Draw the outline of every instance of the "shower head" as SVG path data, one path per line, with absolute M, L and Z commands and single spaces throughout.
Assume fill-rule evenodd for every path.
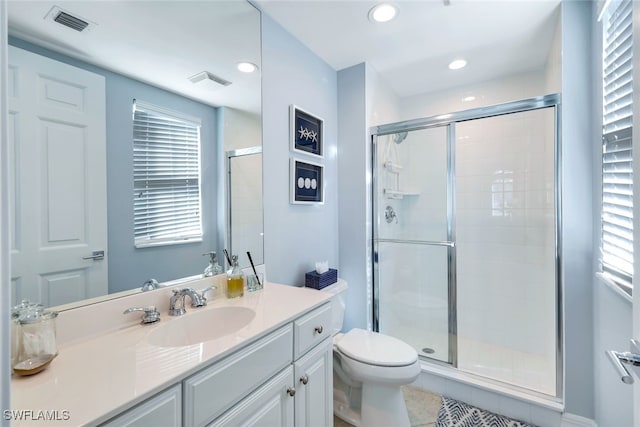
M 404 132 L 397 133 L 392 135 L 393 140 L 396 144 L 400 144 L 406 138 L 408 134 L 408 132 Z

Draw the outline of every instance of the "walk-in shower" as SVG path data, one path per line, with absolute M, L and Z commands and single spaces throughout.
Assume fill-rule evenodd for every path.
M 374 329 L 399 338 L 412 345 L 426 362 L 451 365 L 461 371 L 530 393 L 557 398 L 562 397 L 562 380 L 560 252 L 559 96 L 549 95 L 541 97 L 422 119 L 379 126 L 373 130 L 373 309 Z
M 262 146 L 257 146 L 239 149 L 226 152 L 226 160 L 227 188 L 225 192 L 227 196 L 226 204 L 227 210 L 226 217 L 227 221 L 226 226 L 227 233 L 225 246 L 229 249 L 229 253 L 241 255 L 241 266 L 248 266 L 248 259 L 242 255 L 248 251 L 252 254 L 253 261 L 257 264 L 264 264 L 263 245 L 263 221 L 262 217 L 263 209 L 262 178 Z M 221 265 L 224 260 L 220 259 Z

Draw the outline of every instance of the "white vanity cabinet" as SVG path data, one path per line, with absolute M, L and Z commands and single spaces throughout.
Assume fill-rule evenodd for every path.
M 188 378 L 183 382 L 184 394 L 184 426 L 205 426 L 255 390 L 261 385 L 284 369 L 291 366 L 292 361 L 293 329 L 290 323 L 249 345 L 239 350 L 222 360 Z
M 320 344 L 299 360 L 285 369 L 208 426 L 213 427 L 248 426 L 281 427 L 325 427 L 333 425 L 332 386 L 332 343 L 331 339 L 326 339 Z
M 210 426 L 323 427 L 333 424 L 332 343 L 330 334 L 331 306 L 326 304 L 298 318 L 286 326 L 268 335 L 252 345 L 184 381 L 185 401 L 185 426 L 199 426 L 211 416 L 215 417 L 226 406 L 241 397 L 245 397 L 212 422 Z M 210 381 L 211 385 L 207 386 L 209 401 L 216 400 L 216 404 L 201 402 L 192 405 L 191 391 L 196 387 L 202 387 Z M 279 372 L 270 379 L 266 374 L 274 371 Z M 225 382 L 216 374 L 224 372 Z M 216 396 L 220 396 L 225 403 L 220 405 Z M 201 414 L 191 418 L 189 414 Z M 255 362 L 260 368 L 252 367 Z M 231 386 L 227 381 L 235 381 Z M 207 409 L 200 409 L 201 404 Z
M 153 425 L 194 427 L 209 426 L 323 427 L 333 425 L 332 370 L 331 305 L 325 304 L 293 320 L 253 342 L 235 351 L 213 364 L 188 377 L 181 382 L 108 421 L 104 426 L 139 426 L 144 427 Z
M 180 383 L 150 398 L 131 409 L 121 414 L 102 425 L 104 427 L 124 427 L 173 426 L 177 427 L 182 425 L 182 389 Z

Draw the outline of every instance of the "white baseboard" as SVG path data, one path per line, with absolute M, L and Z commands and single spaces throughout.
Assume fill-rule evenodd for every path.
M 594 420 L 569 413 L 563 413 L 562 418 L 561 427 L 598 427 Z

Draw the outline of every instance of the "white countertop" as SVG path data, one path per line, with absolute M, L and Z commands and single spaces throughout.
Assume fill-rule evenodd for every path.
M 169 317 L 165 309 L 161 311 L 161 321 L 153 325 L 143 326 L 138 323 L 96 336 L 60 345 L 58 349 L 59 353 L 48 368 L 36 375 L 25 377 L 13 376 L 11 387 L 12 411 L 32 411 L 29 417 L 34 418 L 40 415 L 40 411 L 53 411 L 60 421 L 27 420 L 23 421 L 12 420 L 12 425 L 18 426 L 27 425 L 94 425 L 105 421 L 169 386 L 175 384 L 204 367 L 325 302 L 330 298 L 330 294 L 310 289 L 267 283 L 263 290 L 245 294 L 242 298 L 228 299 L 221 297 L 210 301 L 207 307 L 193 309 L 187 304 L 187 316 L 192 313 L 224 306 L 241 306 L 250 308 L 256 312 L 255 318 L 245 327 L 231 334 L 215 340 L 184 347 L 157 347 L 146 342 L 146 336 L 157 328 L 169 322 L 180 321 L 181 317 Z

